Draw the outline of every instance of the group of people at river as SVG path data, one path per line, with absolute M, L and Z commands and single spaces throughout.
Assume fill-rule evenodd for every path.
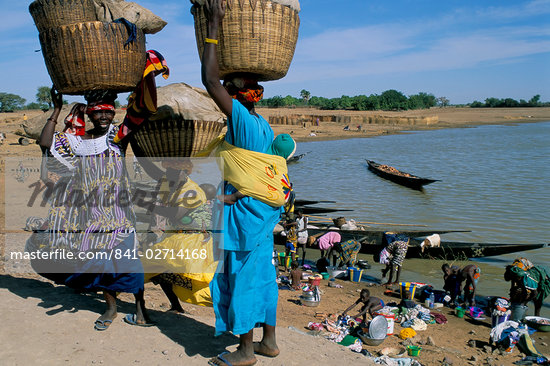
M 165 217 L 167 222 L 161 237 L 153 240 L 148 249 L 168 250 L 172 254 L 184 248 L 187 252 L 198 250 L 201 260 L 190 261 L 138 257 L 134 254 L 142 249 L 137 242 L 134 202 L 122 199 L 132 190 L 124 159 L 130 138 L 156 109 L 155 86 L 149 82 L 139 84 L 130 98 L 124 122 L 118 126 L 113 125 L 116 95 L 108 91 L 97 91 L 84 95 L 88 104 L 76 104 L 66 119 L 63 132 L 56 132 L 55 127 L 61 111 L 63 96 L 52 88 L 53 112 L 43 129 L 39 142 L 46 160 L 47 172 L 43 172 L 44 179 L 58 194 L 51 197 L 51 208 L 46 223 L 47 228 L 41 235 L 33 234 L 27 248 L 47 251 L 61 248 L 74 252 L 108 253 L 110 257 L 69 263 L 34 261 L 33 266 L 40 273 L 58 283 L 84 291 L 103 291 L 106 309 L 93 325 L 97 331 L 108 330 L 117 315 L 117 292 L 134 293 L 136 305 L 135 313 L 123 318 L 126 323 L 139 326 L 149 326 L 154 324 L 147 314 L 144 298 L 144 284 L 150 281 L 160 285 L 170 301 L 172 311 L 183 311 L 179 301 L 213 307 L 216 319 L 215 331 L 217 335 L 230 331 L 241 338 L 238 350 L 230 354 L 221 354 L 209 361 L 215 365 L 253 365 L 256 361 L 255 353 L 272 357 L 279 354 L 275 333 L 278 292 L 275 267 L 272 263 L 273 243 L 273 229 L 280 219 L 291 188 L 286 175 L 286 160 L 296 151 L 296 144 L 289 135 L 275 136 L 268 122 L 256 112 L 254 106 L 263 97 L 263 88 L 252 75 L 236 74 L 226 77 L 222 86 L 220 81 L 216 47 L 219 28 L 225 14 L 225 6 L 221 0 L 207 1 L 208 33 L 202 57 L 201 76 L 206 90 L 227 118 L 227 132 L 216 151 L 224 160 L 224 182 L 216 189 L 207 185 L 199 185 L 191 179 L 193 164 L 189 159 L 165 160 L 160 168 L 146 158 L 138 158 L 139 164 L 148 175 L 158 181 L 158 190 L 167 194 L 153 203 L 141 203 L 153 217 Z M 154 74 L 168 74 L 168 66 L 160 54 L 155 52 L 148 65 Z M 93 205 L 77 206 L 72 200 L 76 191 L 97 195 Z M 263 327 L 263 339 L 253 344 L 253 328 Z M 254 178 L 234 173 L 244 166 Z M 94 126 L 85 130 L 85 114 Z M 110 255 L 114 253 L 128 253 L 132 255 Z M 132 143 L 134 153 L 139 148 Z M 222 227 L 221 232 L 211 228 Z
M 55 263 L 55 271 L 48 267 L 51 263 L 33 262 L 37 272 L 54 281 L 82 291 L 103 291 L 106 308 L 93 324 L 97 331 L 106 331 L 117 317 L 117 292 L 134 293 L 136 309 L 123 320 L 135 326 L 150 326 L 154 324 L 148 315 L 144 297 L 144 284 L 150 281 L 160 285 L 170 302 L 172 311 L 183 312 L 179 301 L 213 307 L 216 320 L 215 331 L 217 335 L 230 331 L 240 337 L 236 352 L 218 355 L 209 362 L 215 365 L 252 365 L 257 361 L 255 354 L 276 357 L 279 353 L 275 332 L 278 295 L 276 268 L 273 264 L 273 229 L 281 219 L 290 186 L 276 187 L 267 194 L 247 185 L 232 174 L 242 160 L 255 161 L 255 175 L 263 175 L 268 169 L 286 171 L 286 160 L 295 152 L 296 144 L 288 135 L 275 137 L 267 121 L 255 112 L 255 104 L 263 97 L 263 88 L 250 75 L 233 75 L 220 82 L 216 49 L 217 42 L 205 43 L 201 69 L 202 82 L 209 94 L 227 118 L 227 132 L 218 151 L 225 159 L 224 182 L 216 190 L 212 186 L 196 184 L 190 177 L 194 168 L 190 160 L 164 161 L 161 169 L 146 159 L 138 159 L 144 171 L 158 182 L 159 191 L 167 192 L 164 198 L 146 207 L 150 213 L 169 219 L 162 236 L 150 244 L 154 249 L 174 251 L 183 248 L 204 254 L 200 263 L 164 260 L 158 261 L 123 255 L 106 260 L 102 258 L 68 263 Z M 89 92 L 85 97 L 87 104 L 76 104 L 65 120 L 66 126 L 63 132 L 55 132 L 64 97 L 52 88 L 53 112 L 43 129 L 39 143 L 48 162 L 46 180 L 51 178 L 56 187 L 65 187 L 52 197 L 45 235 L 33 235 L 29 241 L 31 247 L 41 250 L 65 249 L 74 252 L 135 253 L 138 248 L 134 205 L 122 198 L 132 190 L 124 159 L 131 135 L 155 110 L 150 108 L 154 89 L 146 89 L 151 84 L 141 83 L 131 97 L 124 123 L 114 127 L 116 94 L 106 91 Z M 338 233 L 332 232 L 317 239 L 323 258 L 330 258 L 342 265 L 354 264 L 361 247 L 356 240 L 342 241 Z M 476 266 L 462 268 L 444 267 L 446 285 L 455 298 L 460 294 L 460 284 L 465 280 L 473 303 L 479 272 Z M 409 242 L 397 236 L 386 248 L 388 283 L 398 282 Z M 516 300 L 534 300 L 538 310 L 548 292 L 526 286 L 521 272 L 513 265 L 506 274 L 514 285 L 528 290 L 513 292 Z M 302 265 L 305 259 L 307 238 L 307 218 L 298 210 L 296 224 L 287 228 L 294 232 L 286 252 L 293 257 L 298 249 L 302 248 Z M 208 39 L 216 41 L 225 10 L 222 0 L 208 1 Z M 359 316 L 374 311 L 383 304 L 363 291 L 354 306 L 363 303 Z M 78 206 L 72 201 L 76 190 L 100 195 L 93 206 Z M 155 52 L 148 58 L 154 74 L 168 74 L 168 67 L 160 54 Z M 253 343 L 253 328 L 262 327 L 263 336 L 260 342 Z M 85 114 L 93 125 L 93 129 L 85 130 Z M 265 197 L 279 195 L 275 201 Z M 224 227 L 221 233 L 211 228 Z M 537 267 L 526 265 L 527 271 Z M 115 204 L 102 205 L 106 200 Z

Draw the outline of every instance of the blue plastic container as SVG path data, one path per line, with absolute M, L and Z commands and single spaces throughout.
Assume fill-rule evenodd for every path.
M 360 282 L 361 280 L 363 270 L 355 267 L 348 267 L 348 274 L 350 281 L 355 282 Z

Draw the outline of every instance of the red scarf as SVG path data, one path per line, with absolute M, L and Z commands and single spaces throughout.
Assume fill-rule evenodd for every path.
M 87 115 L 91 115 L 93 112 L 100 111 L 110 111 L 115 112 L 115 108 L 113 105 L 107 104 L 97 104 L 99 105 L 89 106 L 87 107 L 86 112 Z
M 237 78 L 233 79 L 224 81 L 224 85 L 233 99 L 237 99 L 238 101 L 243 102 L 257 103 L 263 98 L 263 94 L 264 90 L 263 86 L 259 85 L 256 79 L 246 78 Z
M 260 101 L 263 97 L 264 88 L 259 85 L 258 84 L 256 88 L 246 89 L 238 91 L 236 95 L 231 97 L 241 102 L 247 102 L 256 103 Z

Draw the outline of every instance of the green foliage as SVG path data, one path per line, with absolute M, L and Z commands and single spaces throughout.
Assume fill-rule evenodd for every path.
M 46 104 L 42 104 L 35 102 L 31 102 L 25 106 L 25 109 L 31 110 L 36 109 L 48 109 L 48 107 Z
M 428 109 L 435 106 L 437 103 L 437 99 L 434 95 L 421 92 L 418 94 L 409 96 L 408 103 L 409 109 Z
M 408 109 L 408 100 L 406 96 L 402 93 L 393 89 L 391 89 L 384 92 L 380 95 L 380 108 L 383 110 L 404 110 Z
M 531 106 L 538 106 L 540 101 L 540 95 L 537 94 L 530 99 L 528 103 Z
M 51 94 L 50 92 L 51 88 L 46 86 L 39 86 L 37 90 L 36 98 L 37 102 L 43 104 L 47 104 L 50 109 L 52 106 Z
M 380 95 L 373 94 L 369 95 L 348 96 L 344 95 L 337 98 L 329 98 L 313 96 L 304 88 L 300 93 L 300 98 L 295 98 L 289 95 L 285 97 L 279 96 L 264 99 L 259 102 L 258 106 L 274 108 L 290 108 L 306 106 L 317 108 L 324 110 L 354 110 L 358 111 L 375 110 L 395 110 L 426 109 L 436 106 L 445 107 L 451 104 L 447 97 L 436 97 L 432 94 L 424 92 L 412 95 L 408 97 L 396 90 L 391 89 L 385 91 Z M 483 102 L 475 101 L 466 105 L 472 108 L 523 107 L 550 106 L 550 103 L 544 103 L 540 102 L 540 95 L 536 95 L 527 101 L 521 99 L 519 102 L 511 98 L 500 99 L 496 98 L 488 98 Z
M 308 91 L 304 89 L 302 89 L 300 93 L 300 96 L 306 104 L 307 104 L 311 96 L 311 93 Z
M 9 93 L 0 92 L 0 112 L 10 112 L 15 110 L 19 110 L 23 108 L 26 101 L 25 99 L 17 95 Z
M 470 106 L 472 108 L 501 108 L 528 107 L 532 107 L 545 106 L 549 103 L 540 103 L 540 95 L 534 95 L 528 102 L 521 98 L 519 102 L 514 99 L 510 98 L 501 99 L 492 97 L 486 99 L 484 104 L 478 101 L 471 102 Z
M 437 99 L 437 103 L 440 107 L 444 107 L 448 106 L 450 102 L 448 98 L 444 97 L 440 97 L 438 98 Z

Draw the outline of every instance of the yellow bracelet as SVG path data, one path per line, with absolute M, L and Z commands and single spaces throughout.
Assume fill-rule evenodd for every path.
M 218 40 L 216 39 L 205 38 L 205 43 L 211 43 L 216 45 L 218 44 Z

